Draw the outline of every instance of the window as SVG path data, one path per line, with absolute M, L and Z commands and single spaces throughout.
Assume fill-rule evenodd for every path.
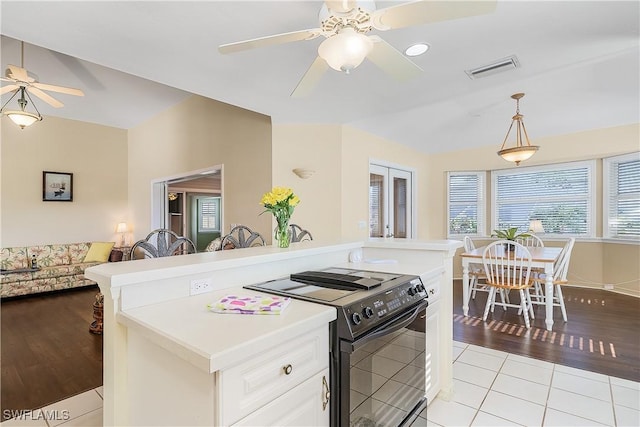
M 220 197 L 197 197 L 198 221 L 198 232 L 220 232 Z
M 625 239 L 640 240 L 640 152 L 604 159 L 603 166 L 603 209 L 604 213 L 603 218 L 604 237 L 618 239 Z
M 593 181 L 594 161 L 569 163 L 538 167 L 511 169 L 492 172 L 492 183 L 495 200 L 493 211 L 492 229 L 516 227 L 522 232 L 528 231 L 531 220 L 536 219 L 541 221 L 546 235 L 566 235 L 586 237 L 594 237 L 593 203 L 595 196 Z
M 485 172 L 449 172 L 448 175 L 448 236 L 474 235 L 484 235 L 485 211 Z

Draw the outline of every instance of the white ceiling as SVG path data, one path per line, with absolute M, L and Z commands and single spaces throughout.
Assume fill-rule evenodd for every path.
M 349 75 L 329 70 L 311 95 L 301 100 L 288 96 L 316 57 L 321 38 L 223 55 L 217 52 L 217 45 L 263 36 L 317 27 L 322 1 L 217 1 L 59 2 L 1 1 L 1 34 L 25 42 L 25 67 L 38 75 L 41 82 L 81 88 L 86 97 L 56 96 L 66 105 L 57 111 L 35 100 L 43 115 L 52 115 L 128 129 L 194 93 L 269 115 L 275 123 L 333 123 L 348 124 L 424 151 L 432 153 L 501 143 L 516 107 L 510 95 L 518 91 L 527 93 L 520 106 L 531 138 L 640 122 L 640 1 L 499 1 L 491 14 L 376 33 L 400 51 L 417 40 L 430 44 L 430 51 L 414 60 L 425 72 L 407 84 L 394 81 L 367 60 Z M 512 55 L 518 56 L 521 68 L 476 80 L 469 79 L 464 71 Z M 2 37 L 2 68 L 20 61 L 19 44 L 13 39 Z M 399 2 L 377 2 L 379 9 Z

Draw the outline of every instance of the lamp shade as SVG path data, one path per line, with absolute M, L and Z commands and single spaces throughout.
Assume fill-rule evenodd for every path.
M 533 232 L 534 233 L 544 233 L 544 228 L 542 223 L 541 220 L 531 220 L 530 223 L 529 227 L 529 231 Z
M 127 232 L 127 224 L 124 222 L 122 222 L 117 224 L 116 232 L 119 233 L 123 233 Z
M 517 165 L 522 161 L 526 160 L 530 158 L 535 154 L 538 149 L 537 146 L 526 145 L 524 146 L 519 146 L 503 149 L 497 152 L 504 159 L 516 163 Z
M 3 112 L 7 116 L 16 124 L 22 129 L 38 121 L 42 120 L 42 116 L 31 113 L 24 111 L 11 110 Z
M 369 53 L 373 47 L 373 43 L 366 35 L 356 32 L 352 27 L 344 27 L 339 33 L 324 40 L 318 48 L 318 55 L 325 60 L 330 67 L 338 71 L 343 71 L 347 73 L 361 64 L 364 59 Z

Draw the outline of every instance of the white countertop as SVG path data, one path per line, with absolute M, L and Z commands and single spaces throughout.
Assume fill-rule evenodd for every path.
M 209 311 L 206 305 L 214 302 L 227 295 L 268 295 L 255 291 L 236 287 L 123 311 L 117 314 L 117 321 L 141 334 L 156 344 L 186 360 L 206 372 L 211 373 L 236 364 L 255 354 L 273 347 L 273 343 L 285 341 L 336 319 L 336 308 L 293 299 L 280 315 L 260 315 L 220 314 Z

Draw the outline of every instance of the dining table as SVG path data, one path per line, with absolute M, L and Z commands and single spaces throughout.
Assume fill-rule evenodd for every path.
M 545 319 L 546 329 L 551 331 L 554 322 L 553 317 L 553 298 L 554 286 L 553 282 L 554 270 L 554 265 L 561 253 L 562 247 L 527 247 L 531 255 L 531 268 L 544 271 L 545 282 L 544 286 L 545 304 Z M 470 293 L 469 264 L 478 264 L 483 265 L 483 255 L 486 245 L 461 254 L 462 265 L 463 269 L 463 315 L 468 318 Z M 514 254 L 518 256 L 518 248 Z M 506 250 L 503 246 L 500 250 Z

